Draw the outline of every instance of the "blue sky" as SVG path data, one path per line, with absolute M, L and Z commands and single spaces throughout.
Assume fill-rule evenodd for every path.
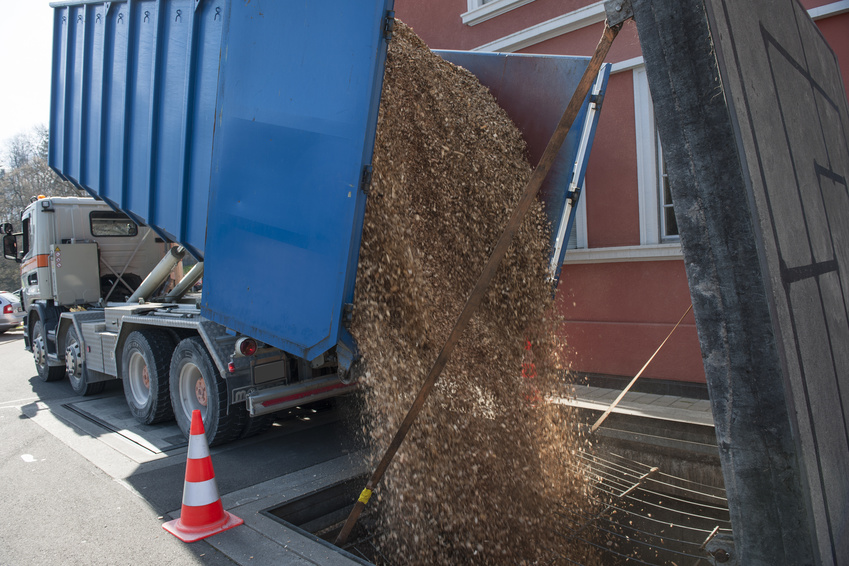
M 49 120 L 50 76 L 52 33 L 52 9 L 46 0 L 0 0 L 0 154 L 4 153 L 5 146 L 8 139 L 19 133 L 28 133 L 35 126 L 41 124 L 47 125 Z

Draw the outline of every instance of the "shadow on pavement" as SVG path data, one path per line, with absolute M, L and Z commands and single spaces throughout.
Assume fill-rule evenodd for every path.
M 23 341 L 23 327 L 18 327 L 20 328 L 5 331 L 4 333 L 0 334 L 0 344 L 19 340 Z M 20 346 L 23 347 L 23 345 Z

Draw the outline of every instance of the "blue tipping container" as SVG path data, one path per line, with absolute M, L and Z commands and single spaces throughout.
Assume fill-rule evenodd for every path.
M 472 72 L 490 91 L 504 110 L 521 131 L 528 146 L 528 158 L 534 166 L 541 157 L 589 63 L 589 58 L 552 55 L 513 54 L 441 50 L 436 52 L 443 58 Z M 568 199 L 573 198 L 568 189 L 574 185 L 579 191 L 574 200 L 576 204 L 584 183 L 588 160 L 600 113 L 588 113 L 590 102 L 595 103 L 600 111 L 611 68 L 610 64 L 603 64 L 597 78 L 598 94 L 594 97 L 591 92 L 584 101 L 566 138 L 540 189 L 539 195 L 551 228 L 552 253 L 557 253 L 555 241 L 564 219 L 562 215 Z M 564 227 L 567 241 L 574 224 L 577 207 L 573 207 Z M 565 244 L 555 260 L 556 265 L 562 265 L 566 250 Z M 583 156 L 579 152 L 583 135 L 586 146 Z M 554 276 L 559 279 L 559 268 Z
M 316 0 L 257 2 L 222 0 L 118 0 L 61 2 L 54 6 L 54 44 L 49 163 L 60 175 L 154 229 L 162 238 L 182 244 L 206 264 L 202 311 L 209 319 L 309 359 L 336 345 L 344 296 L 352 296 L 365 200 L 360 184 L 371 161 L 386 48 L 385 28 L 393 0 Z
M 214 321 L 309 360 L 336 346 L 342 365 L 350 363 L 355 347 L 342 322 L 346 303 L 352 303 L 365 204 L 363 188 L 371 161 L 386 48 L 385 27 L 392 0 L 258 1 L 220 0 L 116 0 L 55 3 L 49 164 L 62 176 L 152 228 L 165 239 L 181 243 L 206 264 L 201 314 Z M 528 138 L 532 160 L 540 138 L 544 146 L 589 59 L 453 53 L 443 55 L 484 75 L 502 73 L 500 85 L 489 85 Z M 572 134 L 561 154 L 562 171 L 570 170 L 578 142 Z M 562 201 L 566 181 L 555 181 L 555 201 Z M 537 100 L 548 100 L 545 113 Z

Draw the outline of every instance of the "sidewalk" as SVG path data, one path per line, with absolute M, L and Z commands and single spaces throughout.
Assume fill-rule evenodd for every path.
M 661 395 L 629 391 L 612 412 L 618 414 L 687 423 L 713 427 L 713 418 L 709 400 L 697 399 L 671 395 Z M 584 409 L 599 411 L 606 411 L 613 402 L 620 394 L 622 390 L 588 386 L 575 386 L 575 399 L 559 399 L 559 403 Z
M 339 550 L 331 544 L 284 525 L 265 511 L 271 507 L 279 506 L 331 483 L 367 472 L 362 455 L 356 454 L 334 460 L 231 493 L 225 494 L 221 497 L 224 508 L 243 519 L 245 525 L 208 538 L 206 542 L 241 566 L 272 564 L 283 566 L 304 566 L 311 565 L 334 566 L 347 566 L 367 563 Z M 179 509 L 167 515 L 171 519 L 179 517 Z
M 656 466 L 665 473 L 720 490 L 725 490 L 710 401 L 677 395 L 667 395 L 639 392 L 628 392 L 593 434 L 593 445 L 641 463 Z M 575 386 L 575 397 L 556 400 L 560 404 L 577 408 L 581 414 L 579 426 L 587 431 L 610 406 L 621 393 L 622 389 L 588 386 Z

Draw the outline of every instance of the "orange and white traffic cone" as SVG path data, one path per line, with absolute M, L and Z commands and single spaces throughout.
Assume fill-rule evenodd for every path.
M 185 480 L 180 518 L 164 523 L 163 528 L 184 542 L 194 542 L 237 526 L 243 524 L 243 520 L 224 510 L 219 496 L 200 410 L 194 410 L 191 424 Z

